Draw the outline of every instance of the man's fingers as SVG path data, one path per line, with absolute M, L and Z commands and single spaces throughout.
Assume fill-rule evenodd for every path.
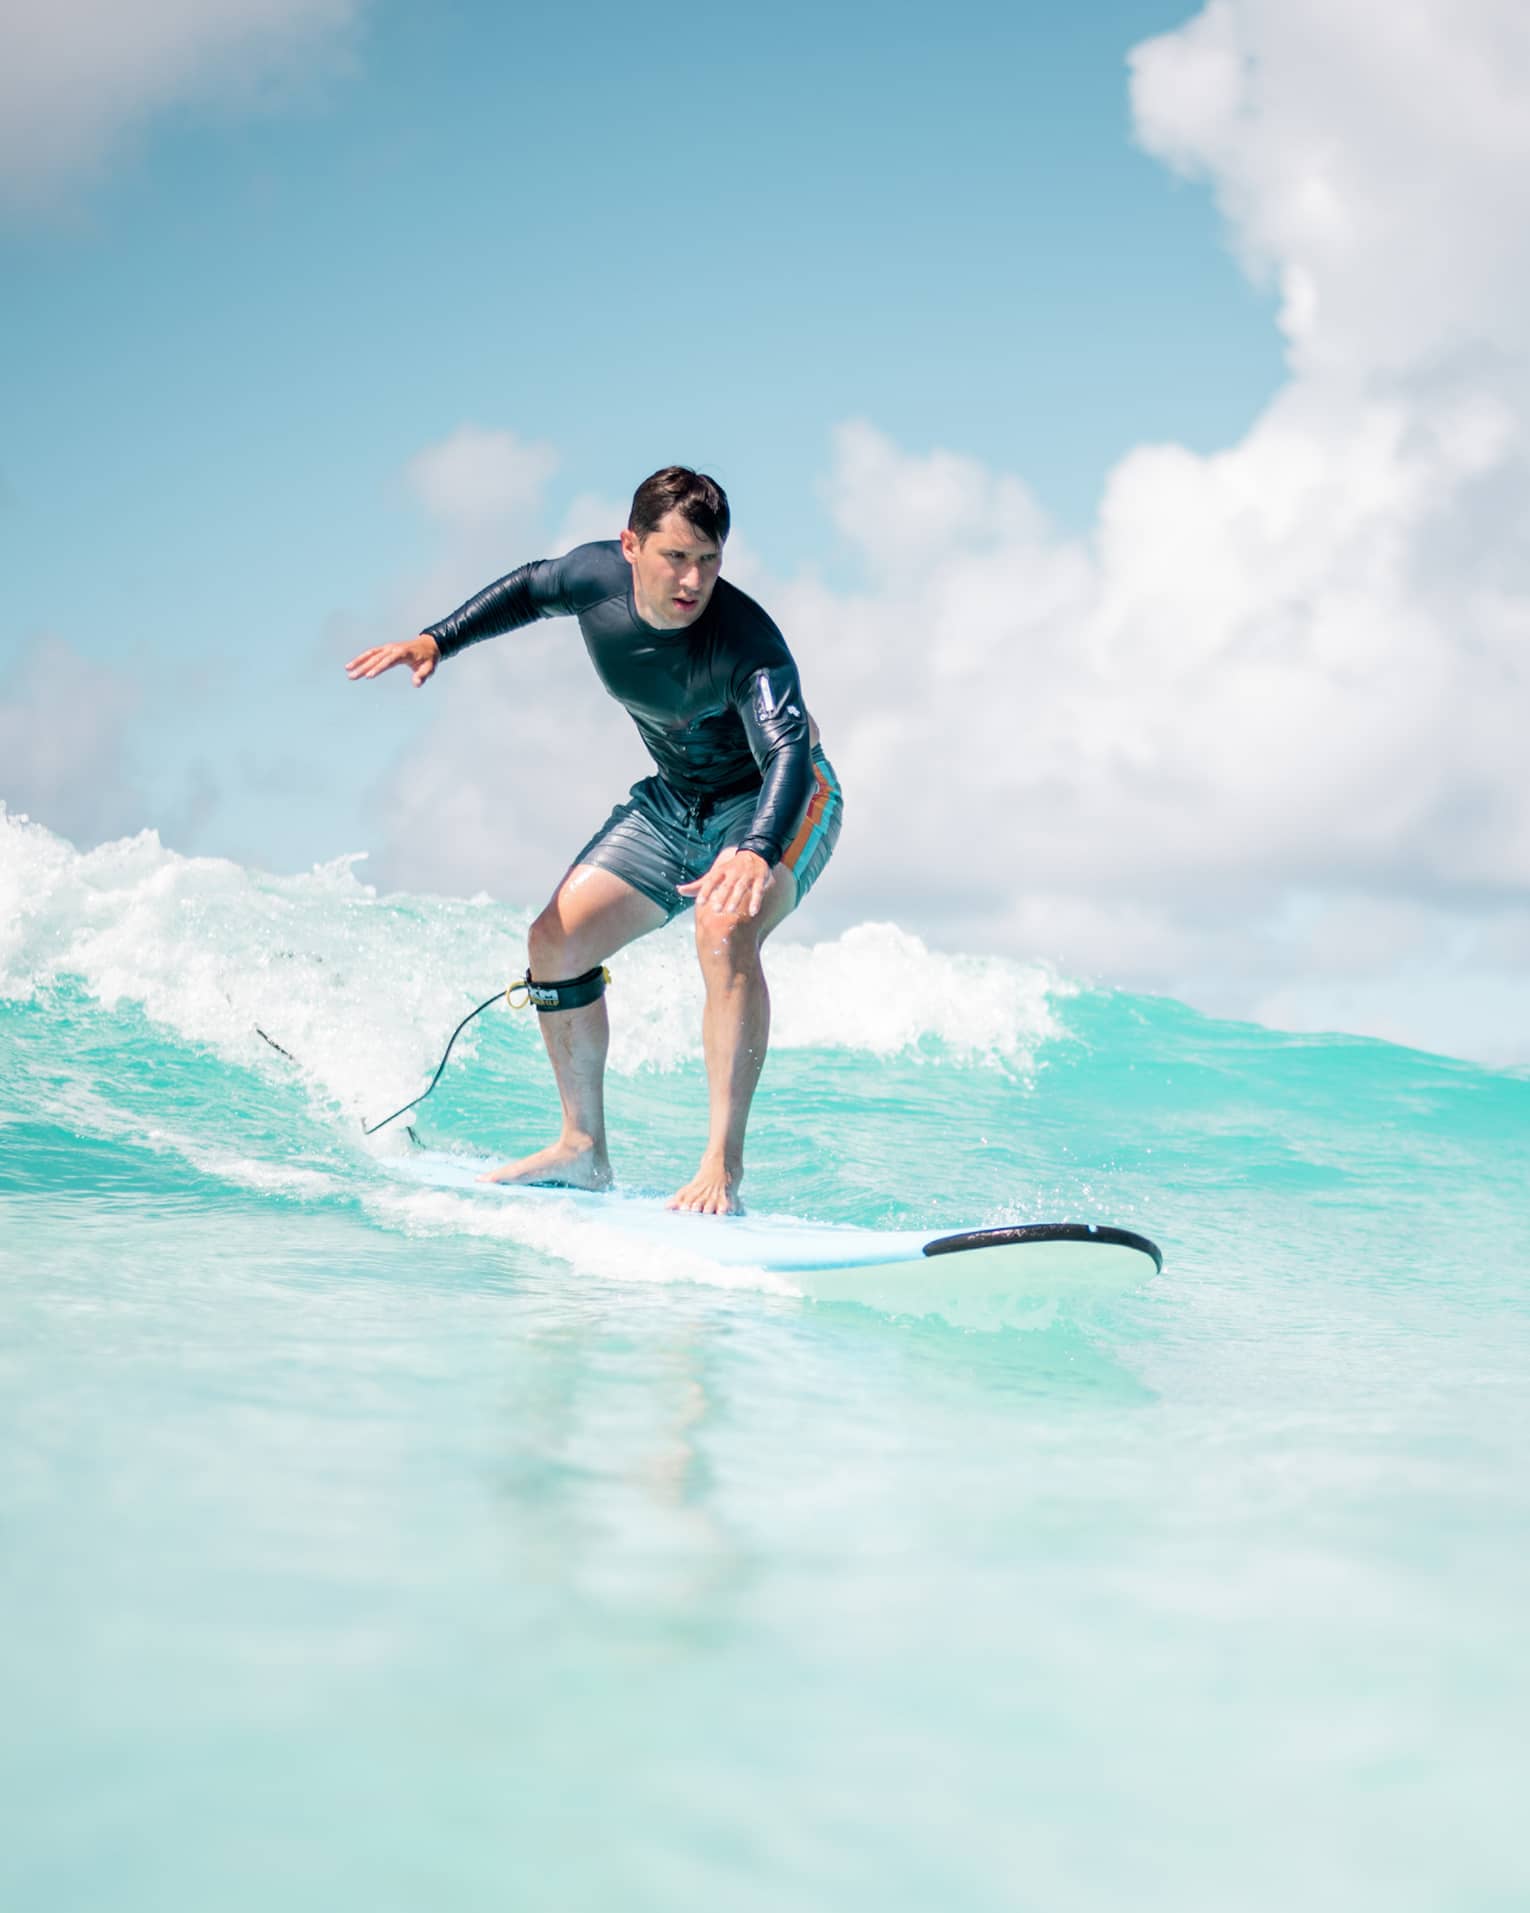
M 373 678 L 400 664 L 410 669 L 415 685 L 422 685 L 435 671 L 439 654 L 434 648 L 422 653 L 418 643 L 395 643 L 370 648 L 353 658 L 345 667 L 348 676 L 353 679 Z
M 349 676 L 356 677 L 374 677 L 397 661 L 398 646 L 382 646 L 369 649 L 356 657 L 345 667 Z
M 727 880 L 726 873 L 714 867 L 695 880 L 676 886 L 678 894 L 693 897 L 698 906 L 719 907 L 718 898 L 724 884 Z
M 770 887 L 773 881 L 772 874 L 768 868 L 756 875 L 748 882 L 745 897 L 745 914 L 752 918 L 759 915 L 766 890 Z
M 735 853 L 731 848 L 721 853 L 717 862 L 699 879 L 677 886 L 679 894 L 693 898 L 697 906 L 711 909 L 718 914 L 753 918 L 760 913 L 764 895 L 774 882 L 773 873 L 767 868 L 751 876 L 747 867 L 736 872 L 729 868 Z

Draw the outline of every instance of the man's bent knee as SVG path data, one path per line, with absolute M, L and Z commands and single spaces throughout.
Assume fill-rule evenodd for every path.
M 764 912 L 759 917 L 749 917 L 738 912 L 720 911 L 702 906 L 695 912 L 695 928 L 698 953 L 703 963 L 720 963 L 733 968 L 746 968 L 757 960 L 760 942 L 767 929 Z
M 707 905 L 698 905 L 695 912 L 695 926 L 698 947 L 704 955 L 710 950 L 745 952 L 755 951 L 765 938 L 791 914 L 797 903 L 797 886 L 789 866 L 779 864 L 773 869 L 773 883 L 765 890 L 758 915 L 750 917 L 737 912 L 718 911 Z
M 567 956 L 569 940 L 558 912 L 555 898 L 532 924 L 528 934 L 528 959 L 533 975 L 560 977 L 563 973 L 559 966 Z

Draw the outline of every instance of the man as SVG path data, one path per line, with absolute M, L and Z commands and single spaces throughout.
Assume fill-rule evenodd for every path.
M 803 701 L 795 665 L 778 628 L 758 604 L 718 576 L 731 516 L 725 495 L 712 478 L 672 466 L 643 481 L 619 540 L 582 545 L 562 558 L 521 566 L 410 641 L 365 650 L 345 668 L 354 681 L 406 665 L 417 687 L 464 647 L 548 616 L 574 614 L 601 682 L 631 714 L 657 766 L 579 853 L 529 932 L 527 980 L 557 1081 L 564 1119 L 557 1142 L 495 1170 L 489 1179 L 604 1188 L 611 1183 L 602 1095 L 609 1031 L 601 966 L 611 954 L 694 904 L 698 955 L 706 987 L 703 1038 L 710 1097 L 709 1135 L 698 1173 L 671 1199 L 671 1208 L 720 1214 L 738 1211 L 746 1123 L 768 1043 L 769 998 L 759 956 L 762 942 L 804 898 L 832 854 L 841 827 L 842 797 Z

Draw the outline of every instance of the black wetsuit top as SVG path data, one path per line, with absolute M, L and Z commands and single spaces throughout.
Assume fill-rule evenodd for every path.
M 635 610 L 631 568 L 616 540 L 580 545 L 562 558 L 525 564 L 488 587 L 427 630 L 445 659 L 470 645 L 550 616 L 575 615 L 600 680 L 633 718 L 662 778 L 703 811 L 718 799 L 758 788 L 759 796 L 749 835 L 739 845 L 775 865 L 796 833 L 814 786 L 809 727 L 795 664 L 776 624 L 754 600 L 720 578 L 702 615 L 682 630 L 659 631 L 644 623 Z

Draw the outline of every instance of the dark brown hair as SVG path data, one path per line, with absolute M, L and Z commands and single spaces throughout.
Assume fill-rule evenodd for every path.
M 678 511 L 702 536 L 722 546 L 728 535 L 731 520 L 727 496 L 713 478 L 678 465 L 661 469 L 645 479 L 634 494 L 627 527 L 643 539 L 658 529 L 662 519 L 672 510 Z

